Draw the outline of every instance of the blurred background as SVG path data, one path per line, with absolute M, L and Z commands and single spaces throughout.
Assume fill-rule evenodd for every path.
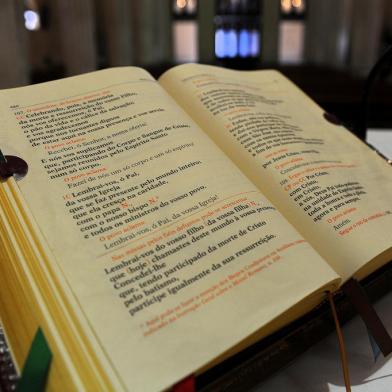
M 369 71 L 388 45 L 392 44 L 392 0 L 0 0 L 0 38 L 2 51 L 0 65 L 0 88 L 14 87 L 51 80 L 113 66 L 135 65 L 143 67 L 157 77 L 171 66 L 186 62 L 197 62 L 239 69 L 277 68 L 290 78 L 325 109 L 341 118 L 346 124 L 351 125 L 357 115 L 364 81 Z M 369 125 L 373 127 L 392 127 L 392 80 L 386 67 L 372 94 Z

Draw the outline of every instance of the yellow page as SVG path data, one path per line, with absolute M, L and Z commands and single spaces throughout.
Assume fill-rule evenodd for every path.
M 289 320 L 285 313 L 295 316 L 315 302 L 325 289 L 336 287 L 339 279 L 334 272 L 258 190 L 211 141 L 147 72 L 131 67 L 107 70 L 31 87 L 4 91 L 1 95 L 2 129 L 0 144 L 4 153 L 18 155 L 28 161 L 29 173 L 17 185 L 54 256 L 50 261 L 60 268 L 68 285 L 65 295 L 71 290 L 91 328 L 89 335 L 93 334 L 106 353 L 124 388 L 137 391 L 152 391 L 166 388 L 187 375 L 203 367 L 227 350 L 268 324 L 267 333 Z M 296 313 L 291 308 L 302 301 Z
M 163 75 L 159 80 L 161 84 L 257 186 L 345 280 L 355 273 L 360 278 L 392 259 L 392 171 L 385 161 L 342 127 L 329 123 L 324 119 L 322 110 L 291 82 L 278 72 L 269 70 L 246 72 L 228 70 L 211 66 L 189 64 L 176 67 Z

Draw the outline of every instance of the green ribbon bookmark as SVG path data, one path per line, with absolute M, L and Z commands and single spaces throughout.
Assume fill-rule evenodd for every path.
M 0 151 L 0 163 L 2 163 L 6 162 L 6 160 L 1 150 Z
M 28 355 L 22 370 L 21 377 L 17 385 L 16 392 L 41 392 L 45 390 L 47 379 L 52 358 L 52 353 L 42 331 L 39 327 L 34 338 Z

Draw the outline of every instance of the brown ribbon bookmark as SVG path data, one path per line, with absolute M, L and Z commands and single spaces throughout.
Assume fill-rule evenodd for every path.
M 373 307 L 362 287 L 356 280 L 350 279 L 341 287 L 349 299 L 351 303 L 355 308 L 370 332 L 384 356 L 386 356 L 392 352 L 392 339 Z
M 343 374 L 346 390 L 346 392 L 351 392 L 351 388 L 349 372 L 347 356 L 345 348 L 344 340 L 337 314 L 334 302 L 332 293 L 328 291 L 328 296 L 329 302 L 334 320 L 339 344 L 339 349 L 341 358 L 341 362 Z

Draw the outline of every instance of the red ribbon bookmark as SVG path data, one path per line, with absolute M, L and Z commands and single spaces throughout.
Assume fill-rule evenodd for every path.
M 195 383 L 195 379 L 194 375 L 191 375 L 182 380 L 173 386 L 172 391 L 173 392 L 195 392 L 196 390 Z

